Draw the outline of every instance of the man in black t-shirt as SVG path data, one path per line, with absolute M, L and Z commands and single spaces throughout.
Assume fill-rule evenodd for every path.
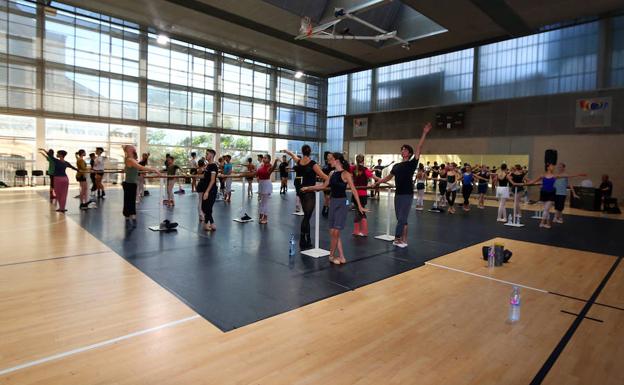
M 375 188 L 381 183 L 385 183 L 394 177 L 396 189 L 394 199 L 395 213 L 398 221 L 395 231 L 395 238 L 393 245 L 403 248 L 407 246 L 406 238 L 408 225 L 407 220 L 413 199 L 413 176 L 418 164 L 418 162 L 425 139 L 432 127 L 431 123 L 428 122 L 423 128 L 423 132 L 415 151 L 410 145 L 404 144 L 401 148 L 401 154 L 403 161 L 394 165 L 389 175 L 375 183 Z
M 373 168 L 374 173 L 377 178 L 381 178 L 383 170 L 388 167 L 394 163 L 394 161 L 393 161 L 387 165 L 384 166 L 380 163 L 382 163 L 382 159 L 378 159 L 378 164 L 375 166 Z M 379 188 L 376 188 L 371 190 L 371 196 L 372 198 L 376 197 L 379 198 Z
M 434 161 L 434 164 L 431 169 L 431 176 L 433 180 L 433 190 L 435 193 L 436 189 L 437 179 L 439 175 L 439 172 L 440 168 L 437 162 L 438 161 Z

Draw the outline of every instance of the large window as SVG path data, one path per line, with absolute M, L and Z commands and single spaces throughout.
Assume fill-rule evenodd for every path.
M 351 75 L 351 87 L 349 104 L 347 110 L 349 114 L 354 114 L 370 112 L 372 109 L 371 103 L 372 83 L 372 70 L 368 70 L 360 72 Z
M 496 43 L 480 47 L 479 89 L 479 100 L 487 100 L 589 90 L 596 88 L 598 46 L 599 48 L 598 23 L 594 22 Z
M 612 20 L 613 32 L 613 40 L 612 38 L 613 49 L 611 59 L 611 63 L 610 86 L 615 87 L 624 87 L 624 16 L 620 16 Z
M 118 168 L 118 163 L 123 161 L 124 154 L 121 146 L 130 144 L 134 146 L 138 144 L 139 127 L 135 126 L 119 125 L 72 120 L 45 119 L 46 141 L 46 147 L 56 150 L 62 149 L 68 152 L 68 160 L 72 161 L 74 153 L 83 148 L 87 153 L 94 152 L 97 147 L 103 147 L 107 158 L 107 168 Z
M 36 45 L 36 6 L 32 2 L 22 1 L 7 1 L 5 0 L 0 2 L 0 53 L 18 57 L 34 59 L 39 57 Z
M 348 80 L 348 75 L 343 75 L 328 79 L 327 117 L 346 115 L 347 88 Z
M 154 128 L 148 128 L 147 133 L 148 151 L 150 154 L 150 163 L 158 167 L 163 166 L 165 161 L 166 154 L 169 154 L 175 158 L 175 163 L 181 167 L 188 167 L 188 161 L 192 152 L 196 152 L 198 158 L 202 158 L 205 154 L 206 150 L 210 148 L 214 148 L 214 134 L 205 132 Z
M 470 101 L 472 97 L 473 59 L 474 49 L 468 49 L 461 51 L 379 68 L 377 75 L 377 111 L 400 109 L 415 107 L 461 103 Z
M 270 137 L 284 135 L 319 138 L 324 135 L 323 124 L 318 118 L 324 111 L 324 80 L 308 75 L 296 79 L 294 72 L 178 40 L 160 41 L 155 33 L 147 32 L 151 26 L 142 26 L 120 19 L 54 1 L 0 0 L 0 108 L 16 110 L 36 110 L 43 116 L 74 118 L 132 125 L 171 127 L 189 131 L 200 127 L 227 133 L 233 131 Z M 294 111 L 303 116 L 303 120 L 286 119 L 281 122 L 282 133 L 277 131 L 277 106 Z M 38 42 L 38 36 L 43 36 L 43 41 Z

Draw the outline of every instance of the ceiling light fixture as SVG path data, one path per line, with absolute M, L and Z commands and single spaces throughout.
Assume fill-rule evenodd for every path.
M 299 79 L 305 74 L 301 71 L 297 71 L 294 76 L 297 79 Z
M 157 38 L 157 43 L 161 45 L 164 45 L 168 43 L 170 39 L 165 35 L 163 34 L 159 34 Z

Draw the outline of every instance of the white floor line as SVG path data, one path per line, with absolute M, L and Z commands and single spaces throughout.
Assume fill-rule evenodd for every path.
M 441 265 L 429 262 L 425 262 L 425 264 L 441 268 L 474 276 L 487 279 L 498 282 L 514 286 L 516 286 L 536 291 L 548 294 L 548 291 L 516 283 L 499 279 L 470 272 Z
M 193 316 L 174 321 L 154 327 L 142 330 L 122 336 L 82 347 L 46 357 L 8 368 L 0 370 L 0 376 L 5 375 L 20 370 L 63 358 L 73 355 L 105 346 L 145 334 L 174 326 L 199 318 L 200 318 L 199 314 Z

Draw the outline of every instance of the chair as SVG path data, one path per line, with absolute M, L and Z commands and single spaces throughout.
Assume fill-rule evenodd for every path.
M 17 186 L 17 180 L 20 179 L 22 180 L 22 186 L 29 182 L 27 170 L 17 170 L 15 171 L 14 180 L 14 186 Z
M 31 180 L 31 186 L 35 186 L 35 178 L 42 178 L 44 186 L 46 185 L 46 176 L 42 170 L 34 170 L 32 171 Z

